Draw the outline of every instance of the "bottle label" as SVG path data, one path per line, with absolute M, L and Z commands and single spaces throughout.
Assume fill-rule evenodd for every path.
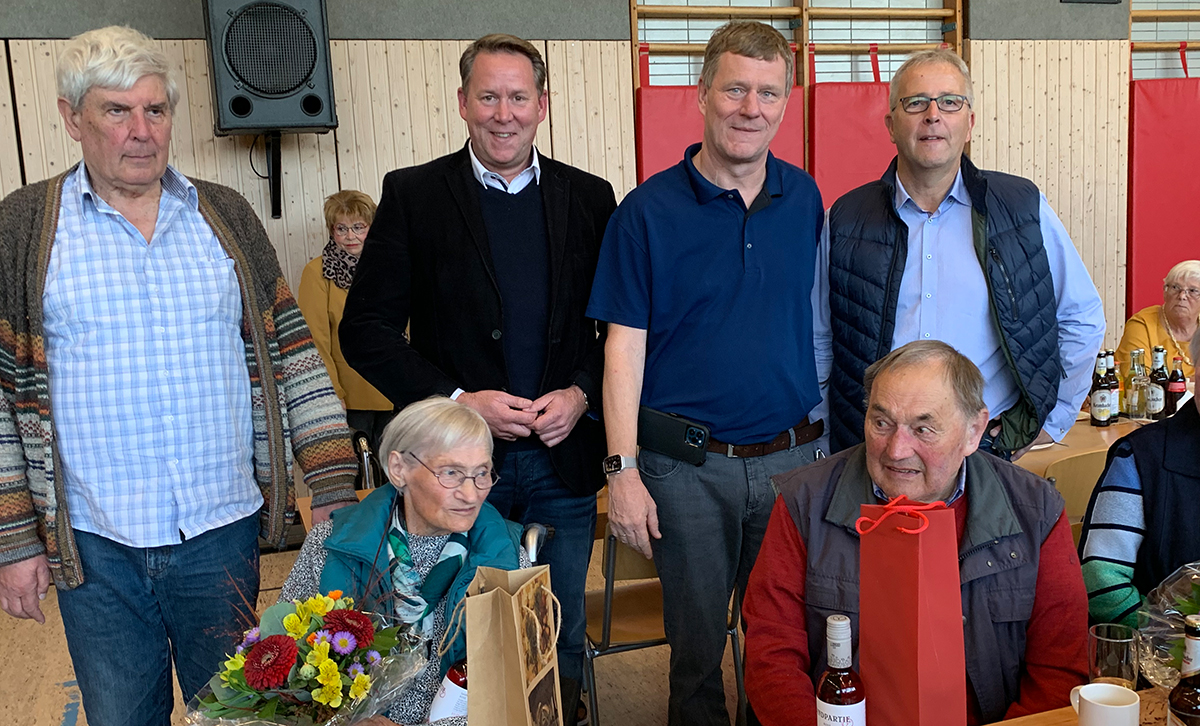
M 818 699 L 816 703 L 817 709 L 817 726 L 866 726 L 866 700 L 850 705 L 836 705 L 826 703 Z
M 1147 388 L 1146 403 L 1146 409 L 1149 414 L 1159 414 L 1165 409 L 1165 392 L 1161 385 L 1151 383 Z
M 466 717 L 468 713 L 468 691 L 450 680 L 448 675 L 443 681 L 431 704 L 428 721 L 433 722 L 444 718 L 460 716 Z
M 1093 418 L 1102 421 L 1108 420 L 1111 416 L 1111 408 L 1112 400 L 1111 391 L 1106 389 L 1099 389 L 1092 394 L 1091 409 Z
M 1180 672 L 1180 678 L 1186 678 L 1200 671 L 1200 639 L 1188 636 L 1185 639 L 1185 645 Z
M 1182 393 L 1186 391 L 1186 381 L 1171 381 L 1168 385 L 1168 391 L 1172 393 Z

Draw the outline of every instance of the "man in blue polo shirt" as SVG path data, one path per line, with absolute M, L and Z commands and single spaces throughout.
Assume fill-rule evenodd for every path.
M 803 170 L 774 158 L 767 149 L 782 120 L 793 81 L 793 56 L 781 33 L 762 23 L 734 21 L 717 30 L 707 45 L 698 91 L 705 127 L 703 143 L 691 146 L 679 164 L 647 180 L 627 196 L 608 224 L 587 315 L 610 323 L 605 351 L 604 406 L 608 443 L 609 521 L 618 538 L 654 560 L 662 582 L 666 633 L 671 649 L 669 724 L 728 724 L 721 672 L 729 600 L 735 586 L 742 591 L 758 551 L 775 497 L 769 476 L 812 462 L 823 423 L 808 416 L 820 399 L 813 352 L 812 293 L 816 250 L 824 211 L 816 184 Z M 706 460 L 698 467 L 650 447 L 646 430 L 638 431 L 639 405 L 709 427 Z

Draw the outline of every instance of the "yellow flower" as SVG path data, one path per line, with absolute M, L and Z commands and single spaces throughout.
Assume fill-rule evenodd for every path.
M 312 695 L 315 700 L 332 708 L 338 708 L 342 703 L 342 692 L 340 680 L 335 684 L 329 684 L 312 691 Z
M 322 616 L 332 609 L 334 604 L 333 600 L 326 596 L 316 595 L 304 603 L 304 607 L 312 614 Z
M 352 699 L 359 699 L 367 693 L 371 684 L 369 676 L 364 673 L 357 675 L 351 685 L 349 694 Z
M 341 675 L 339 671 L 337 663 L 331 659 L 327 659 L 319 665 L 319 673 L 316 680 L 328 687 L 337 684 L 340 689 L 341 681 Z
M 288 635 L 296 640 L 300 640 L 304 638 L 307 633 L 310 624 L 307 617 L 302 618 L 294 614 L 289 614 L 283 618 L 283 624 Z
M 296 609 L 296 615 L 302 619 L 307 619 L 311 614 L 311 613 L 306 603 L 298 600 L 293 600 L 293 604 Z
M 331 662 L 328 656 L 330 647 L 330 643 L 326 642 L 315 644 L 307 656 L 305 662 L 316 667 L 320 667 L 324 662 Z
M 240 670 L 244 667 L 245 658 L 244 654 L 239 653 L 229 658 L 224 664 L 227 671 L 233 671 Z

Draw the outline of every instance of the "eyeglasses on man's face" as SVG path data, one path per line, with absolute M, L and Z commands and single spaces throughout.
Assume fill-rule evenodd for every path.
M 1189 298 L 1200 298 L 1200 289 L 1192 287 L 1185 287 L 1175 284 L 1164 285 L 1164 289 L 1174 295 L 1182 297 L 1186 294 Z
M 469 479 L 476 488 L 483 491 L 489 490 L 499 479 L 490 469 L 479 471 L 472 475 L 468 475 L 465 471 L 448 466 L 435 470 L 426 464 L 411 452 L 401 452 L 410 456 L 435 476 L 438 481 L 445 489 L 456 489 L 460 487 Z
M 362 223 L 356 223 L 348 227 L 343 224 L 339 224 L 334 227 L 333 230 L 336 235 L 340 237 L 345 237 L 350 231 L 361 237 L 369 229 L 369 225 Z
M 955 113 L 970 105 L 968 97 L 958 94 L 944 94 L 935 98 L 924 96 L 915 96 L 905 97 L 898 100 L 897 106 L 903 109 L 906 113 L 913 114 L 924 113 L 929 107 L 930 103 L 936 103 L 939 110 L 948 113 Z

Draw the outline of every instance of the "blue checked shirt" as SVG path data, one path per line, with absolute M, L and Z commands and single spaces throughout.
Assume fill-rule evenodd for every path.
M 157 221 L 150 244 L 130 222 L 93 192 L 82 164 L 65 180 L 55 241 L 51 251 L 43 300 L 47 358 L 55 429 L 73 527 L 135 548 L 169 545 L 254 514 L 264 502 L 253 477 L 250 385 L 242 336 L 242 299 L 234 264 L 199 211 L 197 189 L 170 166 L 163 177 Z

